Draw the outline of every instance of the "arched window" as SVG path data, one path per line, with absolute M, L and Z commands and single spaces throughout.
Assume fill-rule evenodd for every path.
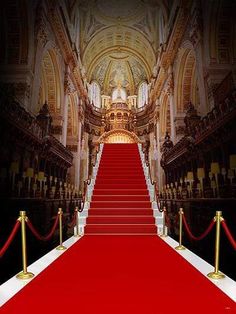
M 99 108 L 101 108 L 101 93 L 99 84 L 96 82 L 92 82 L 90 86 L 90 90 L 89 97 L 90 95 L 90 100 L 94 105 L 95 106 Z
M 117 87 L 119 88 L 115 88 L 112 93 L 112 101 L 118 100 L 123 101 L 125 102 L 127 97 L 126 92 L 123 88 Z
M 148 99 L 148 86 L 147 82 L 142 82 L 139 87 L 138 94 L 138 108 L 139 108 L 145 105 L 146 103 L 147 105 Z

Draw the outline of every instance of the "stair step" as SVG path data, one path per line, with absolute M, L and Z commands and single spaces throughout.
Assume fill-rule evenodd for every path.
M 150 203 L 150 197 L 147 195 L 93 195 L 92 197 L 92 201 L 149 201 Z
M 90 203 L 90 207 L 93 208 L 137 208 L 143 208 L 141 209 L 150 208 L 151 210 L 151 205 L 150 201 L 112 201 L 93 201 Z
M 109 216 L 89 216 L 87 219 L 87 224 L 155 224 L 155 219 L 154 217 L 144 216 L 117 216 L 113 217 Z
M 132 209 L 128 208 L 124 209 L 118 208 L 120 209 L 114 208 L 105 208 L 107 209 L 99 208 L 95 208 L 97 209 L 90 208 L 89 211 L 89 217 L 90 215 L 94 216 L 98 215 L 98 216 L 102 215 L 103 216 L 141 216 L 139 215 L 146 216 L 153 216 L 153 210 L 151 209 Z
M 131 189 L 129 188 L 138 189 L 145 189 L 146 187 L 146 183 L 128 184 L 130 183 L 98 183 L 97 185 L 96 183 L 96 188 L 99 189 L 127 189 L 125 188 Z
M 156 234 L 157 232 L 157 227 L 154 225 L 121 225 L 117 225 L 113 224 L 115 225 L 86 225 L 85 228 L 85 232 L 86 234 L 90 234 L 95 233 L 93 234 L 100 233 L 98 234 L 105 233 L 134 233 L 141 234 L 143 233 L 148 234 L 146 233 Z
M 109 189 L 100 189 L 96 187 L 96 184 L 93 193 L 94 197 L 96 195 L 149 195 L 147 189 L 113 189 L 107 188 Z

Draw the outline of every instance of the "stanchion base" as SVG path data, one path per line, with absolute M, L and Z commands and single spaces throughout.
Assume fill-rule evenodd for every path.
M 30 272 L 22 272 L 16 275 L 17 280 L 18 279 L 20 279 L 25 280 L 23 279 L 27 280 L 25 279 L 30 279 L 34 277 L 34 274 Z
M 180 245 L 174 248 L 177 250 L 185 250 L 186 248 L 182 245 Z
M 73 236 L 78 238 L 82 236 L 79 234 L 76 235 L 76 234 Z
M 168 236 L 169 235 L 164 234 L 160 234 L 162 235 L 158 235 L 163 238 L 164 238 Z
M 58 245 L 60 246 L 56 247 L 57 250 L 64 250 L 68 248 L 62 245 Z
M 212 279 L 221 279 L 225 278 L 225 275 L 219 272 L 211 272 L 207 274 L 208 277 Z

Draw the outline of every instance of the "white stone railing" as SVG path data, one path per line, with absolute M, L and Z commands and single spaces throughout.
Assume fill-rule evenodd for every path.
M 141 160 L 144 173 L 148 190 L 149 191 L 150 201 L 152 202 L 153 214 L 154 215 L 156 224 L 158 228 L 158 233 L 160 234 L 162 233 L 163 225 L 163 212 L 161 212 L 158 210 L 158 206 L 155 194 L 155 185 L 153 184 L 149 174 L 149 167 L 146 163 L 145 157 L 143 152 L 142 151 L 142 144 L 138 144 L 138 147 Z M 166 231 L 167 233 L 167 228 Z

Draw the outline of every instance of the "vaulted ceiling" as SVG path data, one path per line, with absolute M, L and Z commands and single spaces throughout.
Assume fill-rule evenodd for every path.
M 137 88 L 140 82 L 144 80 L 150 81 L 152 70 L 156 62 L 156 54 L 159 44 L 159 18 L 163 11 L 159 1 L 149 1 L 148 4 L 141 0 L 92 0 L 80 2 L 81 34 L 80 50 L 82 58 L 82 62 L 85 68 L 87 78 L 89 82 L 95 80 L 99 83 L 104 94 L 110 94 L 112 89 L 119 83 L 125 88 L 130 95 L 137 93 Z

